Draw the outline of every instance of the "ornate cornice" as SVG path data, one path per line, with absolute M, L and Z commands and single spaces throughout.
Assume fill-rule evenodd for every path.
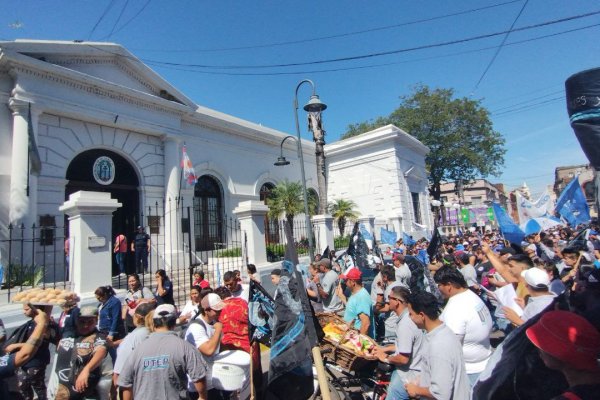
M 75 89 L 99 97 L 133 105 L 137 107 L 152 111 L 170 115 L 180 118 L 185 114 L 185 110 L 177 110 L 168 108 L 151 101 L 144 100 L 137 96 L 129 95 L 122 92 L 114 91 L 100 86 L 96 84 L 86 82 L 52 72 L 25 67 L 21 65 L 15 65 L 12 70 L 13 73 L 27 75 L 38 79 L 42 79 Z M 141 93 L 144 95 L 151 96 L 153 95 Z M 134 92 L 131 88 L 129 91 Z

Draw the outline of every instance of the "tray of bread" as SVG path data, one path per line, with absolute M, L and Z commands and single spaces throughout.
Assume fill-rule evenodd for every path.
M 67 289 L 49 288 L 32 288 L 19 292 L 12 298 L 12 302 L 17 303 L 28 303 L 36 305 L 56 306 L 62 306 L 68 303 L 76 303 L 80 301 L 80 299 L 77 294 Z

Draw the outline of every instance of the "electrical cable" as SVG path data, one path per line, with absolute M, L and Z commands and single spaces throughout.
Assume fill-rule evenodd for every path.
M 267 44 L 225 48 L 207 49 L 190 49 L 168 50 L 144 49 L 131 49 L 137 51 L 142 51 L 168 53 L 208 52 L 219 52 L 244 50 L 273 47 L 304 43 L 345 37 L 367 33 L 423 23 L 471 13 L 498 7 L 522 1 L 523 0 L 513 0 L 486 6 L 467 10 L 433 17 L 410 21 L 398 24 L 385 26 L 339 34 L 291 41 L 268 43 Z
M 150 4 L 151 0 L 147 0 L 147 2 L 143 5 L 139 11 L 128 20 L 120 27 L 113 32 L 112 33 L 112 34 L 116 34 L 122 30 L 140 15 L 147 7 Z M 106 36 L 99 39 L 100 40 L 104 40 L 109 37 Z
M 88 36 L 88 40 L 90 40 L 93 34 L 98 26 L 105 17 L 114 4 L 115 0 L 111 0 L 105 9 L 102 14 L 93 27 Z
M 119 14 L 117 19 L 113 25 L 113 26 L 110 32 L 107 37 L 108 38 L 110 38 L 112 35 L 117 25 L 121 19 L 127 6 L 129 2 L 129 0 L 126 0 Z
M 485 69 L 474 87 L 473 92 L 477 90 L 480 84 L 495 61 L 506 41 L 512 30 L 528 4 L 529 0 L 526 0 L 523 5 L 521 9 L 516 17 L 513 21 L 509 29 L 509 30 L 503 38 L 502 41 L 498 47 L 492 58 Z
M 451 45 L 470 42 L 502 35 L 508 32 L 521 32 L 541 27 L 548 26 L 592 16 L 600 14 L 600 10 L 563 18 L 503 31 L 480 35 L 449 41 L 429 44 L 381 52 L 328 59 L 279 64 L 247 65 L 221 65 L 199 64 L 192 64 L 168 62 L 148 59 L 147 61 L 165 65 L 201 68 L 230 69 L 255 69 L 312 65 L 348 61 L 378 57 L 440 47 L 445 47 Z

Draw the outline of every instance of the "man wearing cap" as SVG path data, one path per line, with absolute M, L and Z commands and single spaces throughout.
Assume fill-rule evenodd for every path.
M 169 304 L 163 304 L 154 309 L 153 320 L 155 330 L 147 339 L 139 344 L 124 365 L 118 380 L 118 384 L 123 390 L 122 400 L 141 399 L 188 399 L 188 377 L 200 399 L 206 400 L 206 366 L 201 356 L 193 345 L 182 339 L 173 330 L 176 324 L 177 314 L 175 307 Z
M 524 309 L 521 317 L 512 309 L 508 307 L 502 307 L 506 318 L 516 325 L 519 326 L 529 319 L 538 314 L 548 307 L 554 301 L 555 295 L 549 289 L 550 280 L 546 271 L 536 267 L 522 271 L 521 274 L 526 283 L 527 290 L 530 297 L 526 306 L 523 299 L 517 298 L 514 300 Z
M 220 351 L 220 345 L 223 334 L 223 324 L 218 321 L 221 312 L 225 305 L 220 296 L 214 293 L 209 293 L 201 300 L 202 315 L 191 322 L 185 334 L 185 340 L 191 344 L 197 349 L 208 366 L 207 371 L 206 385 L 210 395 L 212 391 L 211 369 L 215 357 Z M 194 398 L 195 389 L 191 381 L 188 385 L 188 390 Z
M 539 321 L 526 330 L 526 334 L 529 339 L 538 349 L 542 360 L 548 368 L 560 371 L 565 377 L 569 385 L 568 389 L 561 395 L 554 397 L 554 400 L 573 400 L 577 399 L 586 400 L 597 399 L 600 392 L 600 370 L 597 358 L 600 351 L 600 332 L 589 322 L 584 318 L 576 314 L 565 311 L 550 311 L 543 314 Z
M 362 284 L 361 271 L 357 268 L 351 268 L 346 275 L 341 275 L 340 278 L 345 280 L 347 286 L 351 292 L 350 298 L 346 298 L 340 285 L 336 290 L 337 294 L 341 300 L 346 306 L 343 318 L 346 322 L 354 321 L 354 327 L 359 330 L 361 334 L 366 334 L 374 338 L 374 323 L 371 297 Z
M 319 266 L 323 276 L 321 277 L 317 276 L 313 278 L 323 302 L 323 311 L 329 313 L 337 312 L 343 309 L 343 304 L 337 292 L 337 288 L 339 285 L 339 278 L 336 272 L 332 270 L 332 266 L 330 260 L 327 258 L 322 258 L 319 262 Z
M 136 234 L 134 240 L 131 244 L 131 251 L 135 252 L 135 272 L 140 273 L 147 272 L 148 268 L 148 255 L 150 251 L 150 237 L 144 230 L 142 226 L 138 226 Z M 142 265 L 142 269 L 140 269 L 140 262 Z
M 82 307 L 76 322 L 76 337 L 65 337 L 61 339 L 56 348 L 57 355 L 55 372 L 58 378 L 58 385 L 55 395 L 56 400 L 69 399 L 81 399 L 93 395 L 101 377 L 101 365 L 108 352 L 106 340 L 106 335 L 98 332 L 96 328 L 98 320 L 98 308 L 91 306 Z

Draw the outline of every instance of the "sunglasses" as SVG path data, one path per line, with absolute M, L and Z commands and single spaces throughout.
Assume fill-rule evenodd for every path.
M 388 296 L 388 300 L 394 300 L 399 302 L 404 303 L 404 301 L 398 298 L 390 296 Z

